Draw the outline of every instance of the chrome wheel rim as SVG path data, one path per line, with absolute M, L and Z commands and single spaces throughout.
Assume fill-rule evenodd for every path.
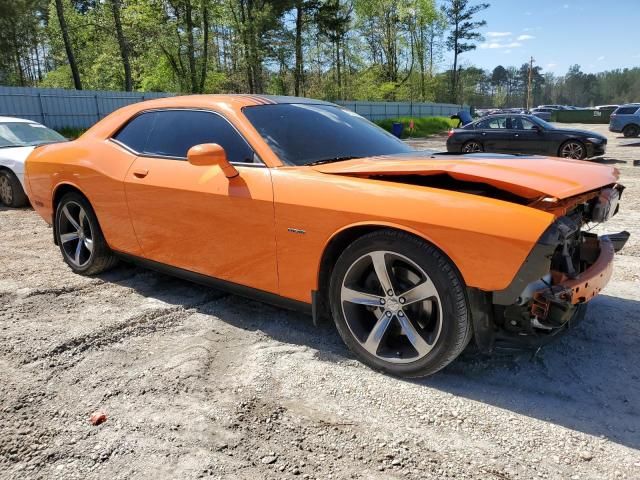
M 76 202 L 70 201 L 63 205 L 58 221 L 58 227 L 59 240 L 63 251 L 68 261 L 76 267 L 81 268 L 85 266 L 90 262 L 93 252 L 93 233 L 86 212 L 82 206 Z
M 481 145 L 479 143 L 475 142 L 470 142 L 463 147 L 463 152 L 466 153 L 477 153 L 482 151 Z
M 578 159 L 583 158 L 584 149 L 582 145 L 574 142 L 570 142 L 563 146 L 561 154 L 563 158 Z
M 374 251 L 359 258 L 350 266 L 344 277 L 341 288 L 341 305 L 344 318 L 352 336 L 367 352 L 381 360 L 395 364 L 410 363 L 422 359 L 431 352 L 440 337 L 442 326 L 442 310 L 439 294 L 431 279 L 423 269 L 410 259 L 397 253 L 388 251 Z
M 0 175 L 0 199 L 4 204 L 9 205 L 13 202 L 13 190 L 10 183 L 9 178 L 5 175 Z

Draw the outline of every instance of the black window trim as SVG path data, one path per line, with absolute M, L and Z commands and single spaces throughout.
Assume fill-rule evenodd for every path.
M 135 119 L 140 116 L 146 113 L 169 111 L 181 111 L 204 112 L 216 115 L 226 121 L 245 143 L 253 153 L 254 157 L 259 162 L 229 162 L 235 166 L 262 168 L 267 168 L 267 166 L 257 153 L 251 144 L 239 130 L 222 114 L 214 110 L 203 108 L 167 107 L 161 108 L 153 108 L 140 111 L 130 118 L 114 132 L 110 136 L 108 140 L 118 145 L 136 156 L 147 158 L 155 158 L 168 160 L 187 161 L 187 157 L 183 157 L 144 153 L 136 151 L 127 145 L 114 138 Z

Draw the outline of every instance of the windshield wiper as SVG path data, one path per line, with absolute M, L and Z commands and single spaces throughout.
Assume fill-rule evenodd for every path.
M 337 162 L 349 160 L 354 159 L 362 158 L 364 157 L 356 156 L 338 156 L 340 157 L 335 157 L 327 159 L 323 159 L 319 160 L 309 163 L 305 164 L 305 166 L 311 166 L 324 164 Z

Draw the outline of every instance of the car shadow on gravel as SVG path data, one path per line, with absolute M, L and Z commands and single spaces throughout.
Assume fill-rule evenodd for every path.
M 637 353 L 640 349 L 640 302 L 607 295 L 603 295 L 593 300 L 585 320 L 556 342 L 549 344 L 539 351 L 514 354 L 497 354 L 491 357 L 483 357 L 466 353 L 438 375 L 417 382 L 443 391 L 588 434 L 605 437 L 613 441 L 636 449 L 640 448 L 640 364 Z
M 603 295 L 593 300 L 585 320 L 562 338 L 538 351 L 482 356 L 469 349 L 443 371 L 429 378 L 409 382 L 450 393 L 596 436 L 602 436 L 633 448 L 640 448 L 640 364 L 637 360 L 637 353 L 640 349 L 640 302 Z M 141 295 L 216 317 L 228 324 L 247 331 L 260 331 L 279 342 L 310 347 L 317 351 L 315 357 L 322 361 L 340 363 L 353 360 L 353 356 L 343 344 L 333 325 L 327 323 L 315 328 L 310 316 L 282 309 L 126 264 L 100 276 L 103 280 L 134 289 Z
M 609 165 L 610 164 L 626 164 L 627 162 L 623 160 L 614 159 L 610 158 L 596 158 L 591 160 L 594 163 Z
M 314 327 L 311 316 L 231 294 L 143 268 L 124 263 L 118 267 L 98 276 L 103 280 L 136 290 L 140 295 L 158 300 L 168 304 L 195 310 L 196 312 L 215 316 L 229 324 L 247 331 L 261 331 L 280 342 L 312 347 L 320 352 L 318 356 L 327 361 L 344 361 L 353 357 L 341 340 L 332 323 L 326 322 Z

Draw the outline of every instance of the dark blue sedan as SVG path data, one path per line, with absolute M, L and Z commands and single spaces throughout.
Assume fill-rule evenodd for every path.
M 461 128 L 450 130 L 446 148 L 449 152 L 466 153 L 486 152 L 497 153 L 524 154 L 533 154 L 578 159 L 592 158 L 604 155 L 606 148 L 607 138 L 597 133 L 588 131 L 559 128 L 533 115 L 515 114 L 502 114 L 488 116 Z

